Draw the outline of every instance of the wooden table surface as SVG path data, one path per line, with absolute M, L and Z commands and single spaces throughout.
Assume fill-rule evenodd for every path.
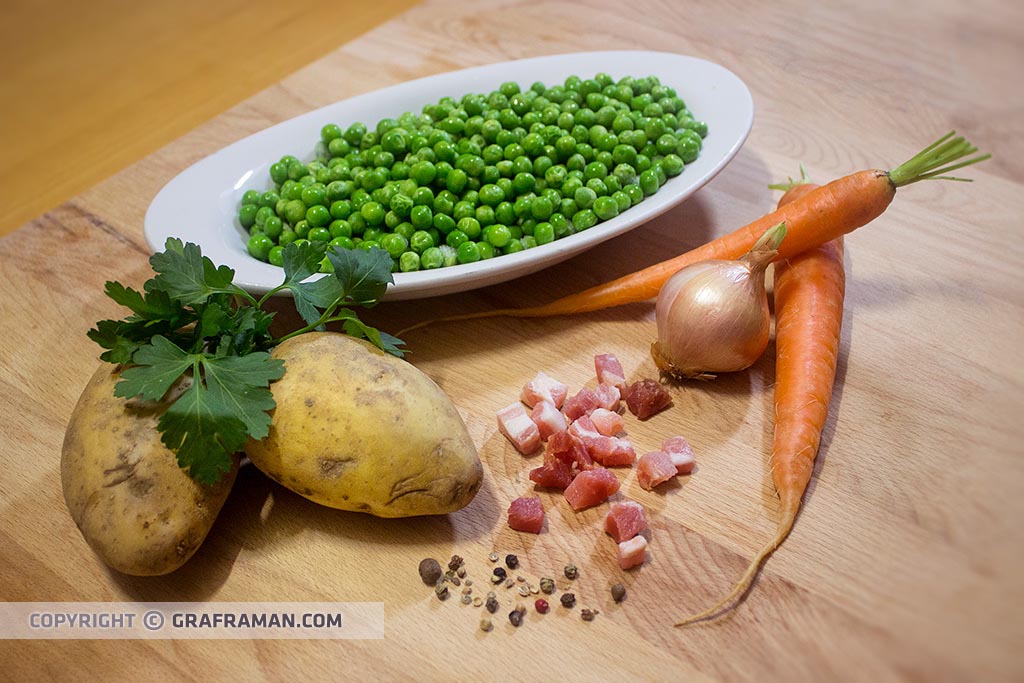
M 487 4 L 442 0 L 426 3 L 353 41 L 0 241 L 0 598 L 10 601 L 203 600 L 384 601 L 387 638 L 376 641 L 3 641 L 0 656 L 9 680 L 377 678 L 387 680 L 1019 680 L 1024 676 L 1024 496 L 1024 370 L 1016 355 L 1023 347 L 1024 100 L 1013 78 L 1024 64 L 1024 12 L 1016 2 L 870 2 L 842 11 L 826 3 L 640 2 L 545 3 L 516 0 Z M 536 462 L 518 456 L 497 432 L 493 415 L 539 367 L 576 387 L 591 379 L 593 354 L 614 351 L 632 376 L 651 376 L 652 305 L 646 303 L 572 318 L 451 324 L 410 336 L 411 359 L 450 394 L 465 418 L 485 466 L 485 485 L 469 508 L 447 517 L 387 521 L 318 507 L 245 468 L 205 545 L 183 569 L 163 578 L 132 578 L 112 573 L 91 553 L 63 506 L 58 467 L 63 430 L 78 394 L 97 365 L 97 348 L 84 336 L 93 321 L 119 313 L 101 292 L 107 278 L 139 286 L 150 273 L 142 230 L 143 212 L 160 187 L 188 165 L 236 139 L 317 106 L 412 78 L 521 57 L 611 48 L 645 48 L 697 55 L 726 65 L 749 83 L 757 106 L 753 133 L 733 163 L 695 197 L 657 220 L 535 277 L 432 301 L 381 305 L 368 318 L 391 331 L 433 315 L 544 301 L 683 251 L 767 211 L 778 197 L 765 187 L 807 165 L 815 179 L 897 164 L 942 132 L 956 127 L 995 159 L 967 172 L 974 184 L 924 183 L 905 188 L 885 216 L 848 239 L 849 279 L 837 386 L 816 473 L 796 530 L 765 568 L 747 602 L 717 621 L 685 629 L 672 628 L 673 619 L 703 607 L 727 589 L 771 530 L 777 505 L 765 467 L 771 432 L 772 353 L 745 373 L 673 388 L 674 408 L 647 423 L 629 423 L 634 441 L 649 449 L 676 431 L 690 437 L 700 462 L 695 473 L 663 493 L 641 492 L 630 474 L 622 492 L 647 506 L 652 525 L 648 564 L 625 575 L 614 564 L 614 545 L 600 530 L 601 507 L 575 515 L 560 498 L 543 495 L 549 510 L 547 533 L 527 537 L 505 527 L 508 501 L 531 490 L 525 473 Z M 531 577 L 553 571 L 572 559 L 582 568 L 577 593 L 602 613 L 592 624 L 561 612 L 480 633 L 477 608 L 436 601 L 415 573 L 421 557 L 465 556 L 472 575 L 482 577 L 490 550 L 518 553 Z M 618 580 L 628 584 L 628 601 L 613 606 L 606 588 Z

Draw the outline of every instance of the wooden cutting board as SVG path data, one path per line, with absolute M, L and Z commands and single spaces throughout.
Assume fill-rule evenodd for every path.
M 591 2 L 588 6 L 512 0 L 488 4 L 441 0 L 424 4 L 357 39 L 0 241 L 0 548 L 0 598 L 10 601 L 383 601 L 387 637 L 376 641 L 3 641 L 0 654 L 8 679 L 277 679 L 357 677 L 384 680 L 1021 680 L 1024 545 L 1022 348 L 1024 329 L 1020 216 L 1024 214 L 1024 105 L 1012 79 L 1024 62 L 1024 16 L 1011 2 L 981 8 L 954 2 L 881 4 L 846 10 L 794 2 L 756 3 Z M 592 382 L 594 353 L 615 352 L 632 378 L 655 375 L 647 350 L 653 334 L 653 306 L 640 304 L 582 316 L 514 323 L 500 319 L 440 326 L 409 335 L 410 360 L 447 390 L 464 416 L 484 462 L 486 483 L 470 507 L 447 517 L 389 521 L 317 507 L 246 468 L 205 545 L 184 568 L 167 577 L 141 579 L 112 574 L 91 553 L 64 508 L 57 469 L 64 426 L 99 354 L 84 334 L 95 320 L 119 314 L 101 292 L 107 278 L 139 287 L 150 272 L 141 228 L 145 209 L 160 187 L 189 164 L 250 133 L 328 102 L 441 71 L 529 56 L 611 48 L 671 50 L 721 62 L 749 83 L 758 109 L 751 137 L 734 162 L 697 196 L 653 222 L 541 274 L 475 292 L 435 300 L 381 305 L 368 318 L 390 331 L 435 315 L 541 302 L 608 279 L 695 246 L 770 209 L 778 197 L 765 186 L 794 174 L 802 160 L 819 181 L 865 167 L 896 165 L 946 129 L 957 128 L 996 158 L 966 172 L 973 185 L 935 182 L 905 188 L 884 217 L 847 239 L 849 279 L 837 386 L 816 473 L 796 528 L 741 606 L 714 622 L 677 630 L 672 620 L 703 607 L 727 590 L 772 529 L 777 505 L 765 467 L 771 434 L 772 352 L 746 373 L 673 387 L 674 408 L 647 422 L 626 425 L 641 451 L 678 432 L 692 440 L 698 470 L 661 493 L 641 492 L 630 473 L 622 491 L 647 507 L 651 522 L 651 553 L 644 567 L 625 573 L 616 568 L 613 542 L 599 530 L 603 508 L 574 514 L 560 498 L 541 494 L 549 511 L 547 532 L 535 537 L 509 531 L 504 515 L 510 500 L 533 490 L 525 475 L 538 459 L 519 456 L 496 431 L 494 415 L 539 368 L 575 387 Z M 420 558 L 463 555 L 473 576 L 484 578 L 490 551 L 517 553 L 531 579 L 575 562 L 582 572 L 575 586 L 581 602 L 602 612 L 591 624 L 560 608 L 517 629 L 503 621 L 487 635 L 478 630 L 480 609 L 436 600 L 416 575 Z M 622 581 L 629 599 L 614 606 L 607 587 Z

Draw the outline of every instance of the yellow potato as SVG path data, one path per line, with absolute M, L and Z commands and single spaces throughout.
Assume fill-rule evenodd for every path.
M 199 485 L 177 466 L 175 455 L 161 443 L 156 423 L 166 404 L 114 397 L 118 370 L 106 363 L 94 374 L 74 409 L 65 435 L 61 463 L 63 492 L 69 512 L 89 544 L 111 568 L 127 574 L 143 576 L 167 574 L 184 564 L 201 545 L 226 499 L 237 474 L 238 457 L 230 471 L 214 486 Z M 190 385 L 191 378 L 183 378 L 172 388 L 165 400 L 178 396 Z
M 386 518 L 449 513 L 468 505 L 481 485 L 482 467 L 462 419 L 446 394 L 427 376 L 408 363 L 350 336 L 332 333 L 308 333 L 292 338 L 274 348 L 273 357 L 285 359 L 286 375 L 271 385 L 276 404 L 269 436 L 261 441 L 249 440 L 245 451 L 255 465 L 270 477 L 308 499 L 333 508 L 365 512 Z

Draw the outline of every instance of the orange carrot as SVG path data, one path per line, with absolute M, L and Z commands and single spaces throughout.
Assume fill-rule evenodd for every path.
M 951 132 L 891 171 L 867 170 L 858 172 L 809 191 L 802 191 L 798 198 L 734 232 L 681 255 L 617 279 L 536 307 L 504 309 L 445 317 L 440 320 L 450 321 L 502 316 L 523 318 L 542 317 L 587 312 L 641 301 L 656 297 L 664 283 L 683 267 L 709 259 L 736 259 L 746 253 L 767 229 L 781 222 L 786 222 L 787 236 L 780 249 L 779 259 L 785 259 L 825 243 L 866 224 L 883 213 L 893 199 L 897 188 L 925 179 L 966 180 L 945 175 L 953 170 L 988 159 L 990 154 L 964 159 L 978 150 L 967 141 Z M 405 329 L 398 336 L 431 323 L 426 321 Z
M 683 625 L 712 616 L 748 590 L 762 563 L 785 539 L 793 527 L 803 495 L 810 478 L 830 404 L 837 363 L 845 285 L 843 262 L 843 241 L 840 237 L 830 242 L 775 264 L 774 289 L 776 330 L 775 432 L 770 460 L 772 479 L 780 499 L 780 518 L 775 536 L 757 553 L 731 592 L 713 606 L 676 624 Z M 803 183 L 791 185 L 779 202 L 781 207 L 815 191 L 801 168 Z

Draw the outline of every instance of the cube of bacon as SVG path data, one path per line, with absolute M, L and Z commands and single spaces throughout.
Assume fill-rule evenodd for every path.
M 637 464 L 637 480 L 642 489 L 649 490 L 677 475 L 676 467 L 668 454 L 662 451 L 655 451 L 641 456 Z
M 596 468 L 579 473 L 565 490 L 565 497 L 573 508 L 576 511 L 599 504 L 618 491 L 620 486 L 619 481 L 612 472 L 604 468 Z
M 593 468 L 593 461 L 587 451 L 583 442 L 567 431 L 555 433 L 550 439 L 544 457 L 545 464 L 555 461 L 559 461 L 563 463 L 570 469 L 571 476 L 575 477 L 578 472 Z
M 529 479 L 539 486 L 544 487 L 562 490 L 569 486 L 573 478 L 574 472 L 566 463 L 557 458 L 529 471 Z
M 630 411 L 641 420 L 645 420 L 669 406 L 672 401 L 671 397 L 665 389 L 656 381 L 652 379 L 646 379 L 634 383 L 627 388 L 623 396 Z
M 679 474 L 688 474 L 695 468 L 695 457 L 691 447 L 687 440 L 681 436 L 674 436 L 664 441 L 661 449 L 669 455 Z
M 623 438 L 608 436 L 601 436 L 587 441 L 587 450 L 592 459 L 606 467 L 617 466 L 631 466 L 636 459 L 636 453 L 629 440 Z
M 522 402 L 533 408 L 539 401 L 546 400 L 552 402 L 557 408 L 561 408 L 567 395 L 567 386 L 542 372 L 538 372 L 536 377 L 522 388 L 521 395 Z
M 631 443 L 625 439 L 601 434 L 593 421 L 592 416 L 583 416 L 571 424 L 568 429 L 568 433 L 576 438 L 582 443 L 591 459 L 605 466 L 630 465 L 635 461 L 636 455 Z
M 562 409 L 568 421 L 573 422 L 583 416 L 588 415 L 594 410 L 601 406 L 601 402 L 595 392 L 588 388 L 583 388 L 576 394 L 566 399 Z
M 604 526 L 606 533 L 610 534 L 617 543 L 629 540 L 641 533 L 647 526 L 644 510 L 640 504 L 633 501 L 624 501 L 613 504 L 606 516 Z
M 511 502 L 508 512 L 508 524 L 514 530 L 538 534 L 541 532 L 544 520 L 544 512 L 540 499 L 535 497 L 520 497 Z
M 541 439 L 540 432 L 537 426 L 527 413 L 521 404 L 517 402 L 497 411 L 497 418 L 499 429 L 521 454 L 528 455 L 536 451 L 541 445 Z
M 625 374 L 619 361 L 615 355 L 611 354 L 601 354 L 594 357 L 597 378 L 599 383 L 614 386 L 620 389 L 624 388 L 626 384 L 625 379 Z
M 541 439 L 545 441 L 556 432 L 565 431 L 567 427 L 566 421 L 564 416 L 552 402 L 545 399 L 537 403 L 533 408 L 530 417 L 537 426 L 539 430 Z
M 623 431 L 624 424 L 621 416 L 617 413 L 604 408 L 597 408 L 588 416 L 598 432 L 606 436 L 614 436 Z
M 595 391 L 596 396 L 600 407 L 610 411 L 618 411 L 620 403 L 621 394 L 619 389 L 614 386 L 606 384 L 599 384 Z
M 646 558 L 646 552 L 648 543 L 645 537 L 639 535 L 629 540 L 619 543 L 618 548 L 618 560 L 620 568 L 624 570 L 642 564 Z

